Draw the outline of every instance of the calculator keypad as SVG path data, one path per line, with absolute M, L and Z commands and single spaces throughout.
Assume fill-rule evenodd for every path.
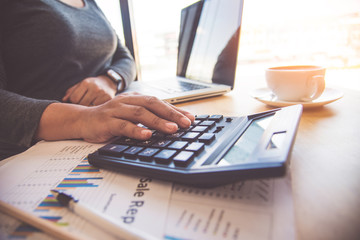
M 119 160 L 139 161 L 140 162 L 164 165 L 168 165 L 172 164 L 177 167 L 187 167 L 200 154 L 216 139 L 216 135 L 224 128 L 220 123 L 223 119 L 223 115 L 198 115 L 196 118 L 191 127 L 187 129 L 179 129 L 176 133 L 168 135 L 157 131 L 153 131 L 153 135 L 149 140 L 141 141 L 125 137 L 120 137 L 111 143 L 104 146 L 98 150 L 98 154 L 119 158 Z

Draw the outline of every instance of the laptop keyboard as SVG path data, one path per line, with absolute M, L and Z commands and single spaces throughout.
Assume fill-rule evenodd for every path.
M 191 83 L 185 82 L 180 81 L 179 83 L 182 90 L 183 91 L 188 91 L 201 89 L 208 88 L 208 87 L 203 85 Z
M 121 137 L 115 140 L 111 143 L 104 146 L 97 151 L 99 155 L 114 157 L 123 160 L 141 162 L 148 164 L 162 165 L 168 167 L 187 167 L 191 163 L 196 160 L 199 155 L 205 151 L 212 151 L 212 147 L 216 141 L 216 136 L 225 128 L 229 128 L 233 119 L 222 115 L 198 115 L 190 128 L 186 129 L 179 129 L 175 134 L 165 134 L 157 131 L 153 131 L 153 135 L 149 140 L 141 141 L 125 137 Z
M 193 83 L 186 82 L 180 81 L 178 81 L 174 83 L 162 83 L 162 86 L 156 86 L 156 88 L 158 88 L 162 89 L 167 92 L 170 93 L 184 92 L 189 91 L 207 88 L 209 87 L 204 85 Z

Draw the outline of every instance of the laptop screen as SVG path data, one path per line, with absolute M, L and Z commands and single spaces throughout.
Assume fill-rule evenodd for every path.
M 183 67 L 183 71 L 179 75 L 191 79 L 203 81 L 211 83 L 220 83 L 233 87 L 234 84 L 239 42 L 241 21 L 243 4 L 243 0 L 204 0 L 196 3 L 182 10 L 182 15 L 179 43 L 178 70 L 180 63 Z M 184 52 L 185 50 L 188 54 L 186 58 L 179 59 L 179 57 L 186 55 Z M 190 33 L 183 35 L 185 27 Z M 191 29 L 193 29 L 193 35 L 191 35 Z M 197 5 L 195 9 L 193 5 Z

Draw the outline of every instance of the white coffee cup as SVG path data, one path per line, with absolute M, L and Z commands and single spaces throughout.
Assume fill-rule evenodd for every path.
M 306 101 L 310 101 L 314 100 L 320 96 L 323 92 L 325 88 L 325 67 L 318 66 L 306 65 L 302 66 L 288 66 L 274 67 L 266 69 L 266 81 L 268 86 L 272 92 L 276 95 L 279 100 L 286 101 L 297 102 Z

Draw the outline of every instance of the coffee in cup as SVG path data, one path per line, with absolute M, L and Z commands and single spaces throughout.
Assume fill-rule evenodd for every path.
M 314 100 L 320 96 L 323 92 L 325 88 L 325 68 L 318 66 L 305 65 L 303 66 L 288 66 L 274 67 L 266 69 L 266 81 L 268 86 L 272 92 L 276 95 L 279 100 L 284 101 L 298 102 L 305 101 L 305 102 Z

